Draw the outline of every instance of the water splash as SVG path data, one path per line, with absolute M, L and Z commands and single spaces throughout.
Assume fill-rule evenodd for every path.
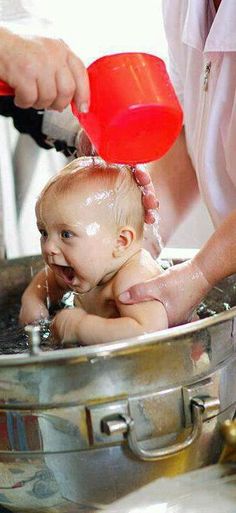
M 146 224 L 145 222 L 144 226 L 143 241 L 144 241 L 143 245 L 146 250 L 149 251 L 153 258 L 156 259 L 158 258 L 160 254 L 163 247 L 163 245 L 159 231 L 159 220 L 157 216 L 156 219 L 154 223 L 152 224 Z
M 49 289 L 48 274 L 48 267 L 45 263 L 45 267 L 44 265 L 46 280 L 45 278 L 46 295 L 46 306 L 49 311 L 51 304 L 51 302 L 49 293 Z

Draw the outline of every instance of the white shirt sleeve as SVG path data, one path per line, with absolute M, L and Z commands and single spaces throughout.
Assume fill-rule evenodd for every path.
M 181 37 L 181 26 L 182 10 L 181 9 L 183 0 L 162 0 L 163 22 L 167 40 L 168 48 L 169 61 L 168 66 L 168 71 L 176 93 L 181 104 L 183 105 L 183 93 L 184 89 L 183 78 L 181 70 L 181 56 L 182 52 Z
M 52 37 L 58 37 L 55 27 L 52 26 L 51 20 L 41 16 L 38 14 L 33 0 L 0 0 L 0 26 L 21 35 L 34 35 Z

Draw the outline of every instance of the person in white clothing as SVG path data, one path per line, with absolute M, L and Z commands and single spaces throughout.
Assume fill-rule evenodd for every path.
M 178 224 L 182 220 L 200 192 L 207 206 L 216 229 L 214 234 L 193 260 L 175 267 L 156 279 L 131 289 L 119 297 L 122 301 L 130 303 L 155 297 L 166 306 L 170 327 L 188 319 L 189 313 L 210 288 L 222 278 L 236 271 L 236 245 L 234 241 L 236 224 L 236 181 L 234 169 L 235 156 L 234 137 L 236 126 L 236 107 L 235 94 L 236 72 L 236 38 L 235 34 L 236 4 L 234 0 L 164 0 L 163 5 L 165 27 L 169 45 L 172 79 L 184 111 L 184 127 L 178 139 L 166 156 L 150 167 L 154 185 L 160 200 L 160 225 L 162 238 L 165 243 Z M 74 98 L 80 110 L 86 111 L 89 107 L 89 89 L 86 70 L 83 64 L 62 41 L 42 36 L 29 37 L 15 32 L 0 23 L 0 77 L 15 88 L 17 107 L 51 108 L 61 111 Z M 137 169 L 135 175 L 140 184 L 145 186 L 144 204 L 147 210 L 146 221 L 151 222 L 150 208 L 155 207 L 155 198 L 146 170 Z M 41 142 L 44 147 L 48 147 L 48 137 Z M 27 89 L 30 83 L 31 89 L 28 97 Z M 5 6 L 12 3 L 1 1 Z
M 10 85 L 15 91 L 15 96 L 0 96 L 0 115 L 13 118 L 14 124 L 18 131 L 29 134 L 36 142 L 40 146 L 46 149 L 54 148 L 68 156 L 90 155 L 92 150 L 91 143 L 79 125 L 78 120 L 71 114 L 70 101 L 74 100 L 79 111 L 87 112 L 89 108 L 90 94 L 89 83 L 87 71 L 82 61 L 58 36 L 49 21 L 36 15 L 32 0 L 16 0 L 12 2 L 5 0 L 0 0 L 0 79 Z M 154 217 L 151 211 L 156 208 L 157 203 L 148 172 L 143 172 L 141 180 L 146 222 L 153 223 Z M 137 183 L 140 178 L 140 174 L 137 170 Z
M 162 301 L 166 308 L 170 327 L 187 321 L 190 313 L 207 292 L 221 279 L 236 272 L 236 147 L 235 143 L 236 129 L 236 35 L 235 27 L 236 13 L 236 1 L 229 0 L 163 0 L 163 14 L 170 55 L 170 72 L 175 89 L 183 107 L 184 115 L 184 127 L 175 144 L 161 160 L 151 165 L 151 174 L 160 202 L 160 227 L 164 244 L 182 220 L 200 193 L 208 209 L 215 228 L 214 234 L 192 260 L 173 267 L 162 276 L 137 285 L 126 291 L 120 296 L 120 300 L 130 304 L 152 298 Z

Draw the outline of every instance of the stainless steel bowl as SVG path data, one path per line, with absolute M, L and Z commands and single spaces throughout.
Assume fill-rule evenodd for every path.
M 156 333 L 108 344 L 52 351 L 43 351 L 38 354 L 28 353 L 0 356 L 0 503 L 11 510 L 17 511 L 76 513 L 80 511 L 94 511 L 161 476 L 172 476 L 216 462 L 221 450 L 220 424 L 227 418 L 233 418 L 236 408 L 236 368 L 235 335 L 236 299 L 235 280 L 233 276 L 213 290 L 210 297 L 214 304 L 229 303 L 232 308 L 196 322 Z M 37 271 L 41 264 L 40 259 L 26 258 L 3 264 L 0 269 L 1 292 L 0 297 L 2 312 L 6 312 L 19 298 L 31 275 L 30 267 Z

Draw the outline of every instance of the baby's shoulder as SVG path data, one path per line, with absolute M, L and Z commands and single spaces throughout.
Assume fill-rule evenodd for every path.
M 113 291 L 116 296 L 128 288 L 138 283 L 152 278 L 157 276 L 163 272 L 163 270 L 157 261 L 153 259 L 149 252 L 144 249 L 142 249 L 137 253 L 119 270 L 113 282 Z

